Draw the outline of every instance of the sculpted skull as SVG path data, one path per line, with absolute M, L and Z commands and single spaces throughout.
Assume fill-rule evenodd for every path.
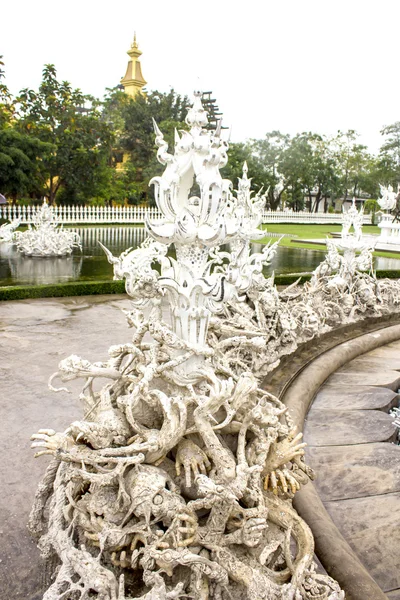
M 186 505 L 184 500 L 176 491 L 176 487 L 167 473 L 163 469 L 149 465 L 140 465 L 129 472 L 126 478 L 126 489 L 131 498 L 131 504 L 132 512 L 138 517 L 143 517 L 149 521 L 151 517 L 162 521 L 168 526 L 177 514 L 186 509 Z

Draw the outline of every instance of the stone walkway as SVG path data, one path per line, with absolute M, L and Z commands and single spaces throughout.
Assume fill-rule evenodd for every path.
M 307 462 L 320 474 L 315 482 L 319 494 L 329 514 L 337 527 L 390 600 L 400 600 L 400 446 L 395 445 L 396 431 L 388 411 L 399 403 L 398 390 L 400 386 L 400 342 L 394 342 L 367 353 L 353 360 L 329 377 L 319 391 L 308 414 L 304 434 L 305 440 L 309 445 L 307 449 Z
M 87 297 L 36 300 L 0 303 L 0 380 L 1 388 L 0 421 L 2 445 L 2 459 L 0 463 L 0 532 L 3 540 L 0 549 L 0 600 L 41 600 L 43 593 L 43 562 L 26 526 L 35 491 L 48 463 L 47 456 L 34 460 L 29 439 L 31 434 L 46 427 L 61 431 L 82 414 L 78 398 L 83 382 L 69 382 L 72 394 L 51 392 L 47 387 L 48 377 L 55 371 L 60 360 L 74 353 L 93 361 L 106 359 L 109 345 L 129 342 L 131 334 L 121 309 L 131 307 L 126 296 Z M 393 419 L 384 413 L 397 402 L 396 390 L 400 385 L 400 343 L 397 342 L 364 355 L 333 375 L 321 389 L 309 415 L 306 433 L 309 443 L 308 460 L 321 475 L 317 479 L 318 489 L 333 519 L 392 600 L 400 598 L 400 530 L 398 526 L 400 503 L 400 448 L 389 443 L 394 437 Z
M 130 302 L 125 296 L 98 296 L 7 302 L 0 302 L 0 385 L 1 393 L 0 416 L 1 438 L 0 485 L 0 530 L 2 542 L 0 548 L 0 600 L 40 600 L 43 595 L 43 564 L 36 546 L 27 529 L 27 522 L 35 491 L 49 461 L 46 455 L 35 460 L 30 445 L 30 435 L 41 428 L 52 428 L 61 432 L 82 414 L 78 397 L 84 381 L 67 383 L 72 393 L 52 393 L 47 386 L 48 377 L 57 370 L 58 362 L 71 354 L 76 354 L 93 361 L 106 359 L 109 345 L 129 342 L 132 336 L 121 308 L 130 308 Z

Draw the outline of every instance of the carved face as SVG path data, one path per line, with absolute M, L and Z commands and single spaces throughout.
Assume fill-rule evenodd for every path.
M 125 511 L 121 509 L 118 500 L 118 488 L 114 485 L 105 485 L 91 484 L 89 493 L 84 496 L 84 503 L 88 511 L 92 516 L 99 517 L 110 523 L 119 524 L 123 519 L 125 515 Z
M 159 468 L 148 465 L 141 465 L 129 473 L 126 478 L 126 488 L 132 500 L 131 506 L 134 514 L 138 517 L 143 517 L 149 520 L 152 518 L 163 521 L 166 525 L 170 524 L 175 516 L 186 507 L 185 501 L 180 495 L 168 488 L 173 487 L 170 482 L 170 478 L 166 472 Z

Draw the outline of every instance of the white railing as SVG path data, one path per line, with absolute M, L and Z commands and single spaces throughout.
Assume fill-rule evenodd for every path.
M 114 223 L 125 224 L 140 224 L 145 222 L 146 215 L 151 221 L 162 217 L 157 208 L 137 207 L 124 207 L 56 206 L 53 207 L 55 218 L 59 223 L 68 224 L 109 224 Z M 325 213 L 293 212 L 289 210 L 285 211 L 264 211 L 263 216 L 263 223 L 308 223 L 312 224 L 341 223 L 341 214 Z M 20 219 L 22 225 L 32 223 L 37 208 L 33 206 L 12 206 L 8 205 L 0 207 L 0 219 L 10 220 Z M 371 224 L 371 215 L 364 215 L 363 224 Z
M 265 211 L 263 215 L 263 223 L 288 223 L 321 224 L 342 224 L 342 213 L 313 213 L 302 211 L 296 212 L 287 210 L 289 211 Z M 363 215 L 363 224 L 371 224 L 371 215 Z

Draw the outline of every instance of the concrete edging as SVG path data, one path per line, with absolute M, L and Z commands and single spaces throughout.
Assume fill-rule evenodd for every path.
M 347 600 L 387 600 L 387 596 L 373 579 L 337 528 L 326 510 L 313 484 L 310 482 L 295 495 L 294 504 L 296 509 L 312 530 L 315 541 L 316 553 L 328 574 L 338 581 L 345 593 Z M 288 406 L 292 417 L 299 430 L 303 430 L 305 418 L 318 390 L 327 378 L 342 366 L 360 355 L 389 343 L 400 339 L 400 325 L 393 325 L 360 336 L 338 345 L 311 361 L 288 386 L 280 398 Z

